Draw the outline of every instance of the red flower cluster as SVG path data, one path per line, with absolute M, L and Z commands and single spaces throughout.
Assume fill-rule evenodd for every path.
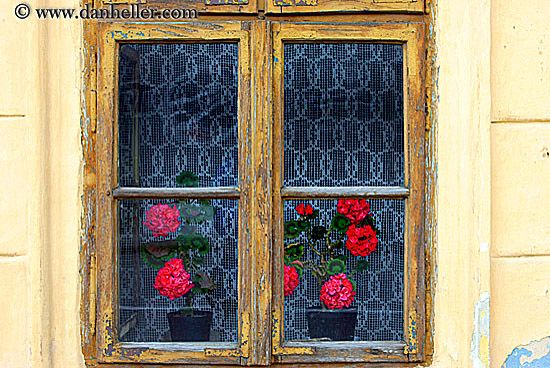
M 177 208 L 177 206 L 171 207 L 165 204 L 157 204 L 150 207 L 146 212 L 146 219 L 143 223 L 147 229 L 152 230 L 154 238 L 159 236 L 166 237 L 171 232 L 175 232 L 181 223 L 178 219 L 180 212 Z
M 340 199 L 337 204 L 337 213 L 341 214 L 345 216 L 350 220 L 353 225 L 359 223 L 369 216 L 372 216 L 370 206 L 368 202 L 364 199 Z
M 365 226 L 361 227 L 356 227 L 355 225 L 351 225 L 346 233 L 347 236 L 346 247 L 354 256 L 367 256 L 371 254 L 375 250 L 378 243 L 378 240 L 375 232 L 370 225 Z
M 312 215 L 314 212 L 314 210 L 311 204 L 305 205 L 303 204 L 305 203 L 300 203 L 295 209 L 299 215 L 304 216 L 308 215 Z
M 295 268 L 295 267 L 284 265 L 284 296 L 287 296 L 292 294 L 299 284 L 299 277 L 298 273 Z
M 341 309 L 344 307 L 349 307 L 352 301 L 354 301 L 355 292 L 352 284 L 345 274 L 334 275 L 321 287 L 320 297 L 321 301 L 325 303 L 329 309 Z
M 190 280 L 190 275 L 183 269 L 183 260 L 176 258 L 174 258 L 167 262 L 166 262 L 164 267 L 159 270 L 155 280 L 154 286 L 159 292 L 159 294 L 173 300 L 181 297 L 191 290 L 194 285 Z

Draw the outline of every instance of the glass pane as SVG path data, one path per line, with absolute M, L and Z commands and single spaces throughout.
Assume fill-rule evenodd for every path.
M 200 43 L 196 44 L 126 44 L 121 47 L 119 62 L 119 114 L 118 118 L 119 158 L 119 185 L 124 186 L 157 187 L 177 187 L 177 174 L 185 170 L 198 179 L 192 184 L 204 187 L 237 186 L 238 149 L 238 45 L 234 43 Z
M 403 100 L 403 46 L 390 44 L 354 43 L 306 43 L 302 44 L 285 44 L 284 52 L 284 186 L 404 186 L 404 129 Z
M 119 341 L 132 342 L 196 341 L 237 342 L 238 327 L 238 200 L 120 200 L 119 205 L 118 242 L 119 308 Z
M 403 341 L 404 253 L 404 200 L 312 200 L 308 201 L 290 200 L 284 202 L 285 240 L 285 268 L 284 324 L 286 340 L 351 341 Z

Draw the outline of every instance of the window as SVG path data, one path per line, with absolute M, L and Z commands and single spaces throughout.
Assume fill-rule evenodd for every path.
M 93 231 L 97 266 L 91 266 L 89 302 L 97 323 L 88 328 L 97 338 L 97 351 L 91 345 L 89 359 L 108 365 L 139 363 L 262 365 L 278 363 L 376 362 L 421 362 L 424 358 L 424 91 L 424 25 L 420 14 L 418 20 L 381 23 L 345 22 L 337 23 L 244 19 L 170 23 L 100 23 L 97 30 L 98 61 L 97 86 L 97 223 Z M 315 331 L 322 320 L 334 330 L 346 322 L 325 322 L 345 310 L 352 328 L 335 336 Z M 329 314 L 321 306 L 322 286 L 334 279 L 337 285 L 350 285 L 352 294 L 338 299 L 327 284 L 325 292 Z M 362 206 L 357 217 L 344 209 L 353 205 Z M 329 309 L 332 302 L 346 308 Z M 365 238 L 373 240 L 366 251 Z

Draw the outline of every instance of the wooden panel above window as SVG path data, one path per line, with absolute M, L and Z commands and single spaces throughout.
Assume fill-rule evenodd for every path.
M 257 13 L 258 7 L 257 0 L 100 0 L 96 6 L 99 8 L 106 8 L 111 4 L 123 5 L 126 4 L 140 4 L 140 7 L 154 9 L 161 11 L 165 9 L 194 10 L 201 13 L 242 13 L 246 14 Z M 166 20 L 170 21 L 170 19 L 158 19 L 161 20 Z
M 333 12 L 360 12 L 373 11 L 396 12 L 424 12 L 424 0 L 266 0 L 266 13 L 310 13 Z

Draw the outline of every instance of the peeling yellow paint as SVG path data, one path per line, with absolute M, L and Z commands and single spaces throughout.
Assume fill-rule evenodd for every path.
M 408 331 L 407 345 L 404 350 L 405 354 L 414 354 L 418 353 L 417 329 L 417 317 L 415 309 L 411 309 L 409 315 L 407 333 Z
M 317 0 L 274 0 L 274 5 L 277 6 L 314 6 L 318 5 L 318 4 Z
M 470 357 L 472 359 L 474 368 L 489 368 L 490 360 L 489 344 L 490 322 L 490 299 L 489 292 L 482 292 L 480 299 L 475 305 L 474 318 L 474 329 L 472 337 Z

